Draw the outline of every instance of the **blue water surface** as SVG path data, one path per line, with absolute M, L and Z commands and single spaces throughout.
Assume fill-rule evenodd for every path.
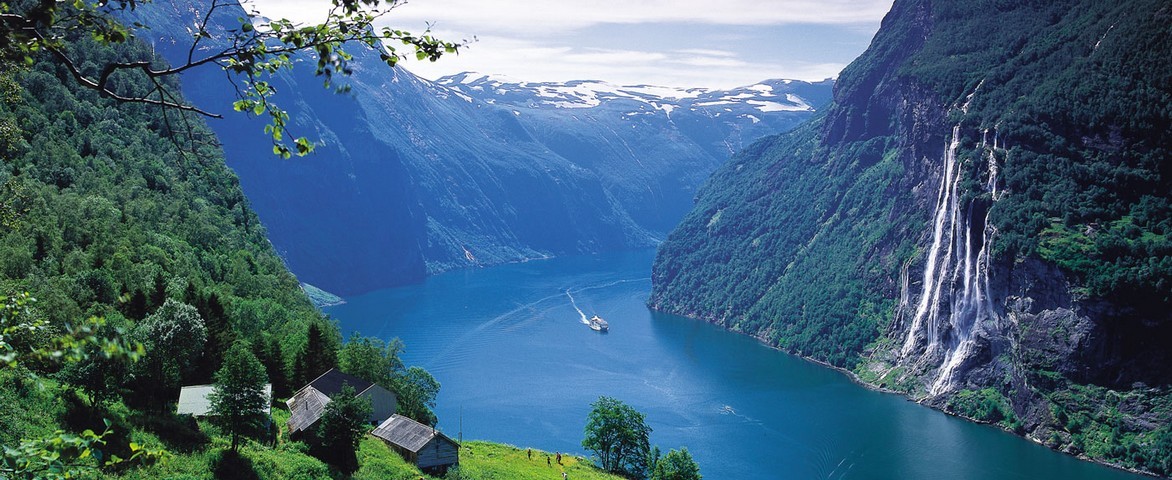
M 699 321 L 651 312 L 646 306 L 654 251 L 561 258 L 454 272 L 429 278 L 425 283 L 380 291 L 348 299 L 346 304 L 325 309 L 348 334 L 355 331 L 384 338 L 399 337 L 406 343 L 405 363 L 426 367 L 442 384 L 436 407 L 441 429 L 453 437 L 490 440 L 546 450 L 586 454 L 580 444 L 590 403 L 602 395 L 616 397 L 647 415 L 652 442 L 665 451 L 686 445 L 706 479 L 1116 479 L 1143 477 L 1075 459 L 988 426 L 977 425 L 910 402 L 900 396 L 872 391 L 855 384 L 841 373 L 763 346 L 755 340 Z M 610 323 L 610 333 L 596 333 L 583 323 L 583 316 L 600 315 Z

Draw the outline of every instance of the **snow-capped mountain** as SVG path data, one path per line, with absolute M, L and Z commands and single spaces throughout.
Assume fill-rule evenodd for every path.
M 816 108 L 830 101 L 833 80 L 812 83 L 793 80 L 769 80 L 735 89 L 681 88 L 642 85 L 622 86 L 595 80 L 560 82 L 528 82 L 501 76 L 466 72 L 441 78 L 434 82 L 438 94 L 510 112 L 531 136 L 559 155 L 598 171 L 613 194 L 623 200 L 633 218 L 660 239 L 659 232 L 671 229 L 690 205 L 693 191 L 715 167 L 736 152 L 761 137 L 786 131 L 812 115 Z M 648 196 L 647 183 L 654 185 L 655 194 Z
M 726 90 L 703 88 L 683 88 L 645 85 L 623 86 L 595 80 L 579 80 L 567 82 L 527 82 L 503 76 L 465 72 L 438 79 L 435 83 L 449 88 L 466 100 L 477 100 L 496 105 L 533 109 L 582 109 L 601 108 L 622 111 L 625 116 L 654 115 L 660 112 L 666 116 L 690 113 L 712 117 L 730 117 L 743 119 L 755 124 L 762 121 L 762 117 L 780 114 L 787 118 L 792 117 L 782 112 L 813 112 L 816 105 L 821 105 L 829 100 L 833 81 L 829 79 L 815 83 L 793 80 L 767 80 L 757 84 Z
M 688 109 L 693 111 L 732 112 L 746 106 L 763 113 L 783 111 L 814 111 L 812 104 L 822 104 L 829 95 L 821 86 L 831 84 L 830 80 L 814 83 L 791 80 L 767 80 L 757 84 L 726 90 L 703 88 L 682 88 L 644 85 L 622 86 L 596 80 L 579 80 L 567 82 L 527 82 L 503 76 L 465 72 L 440 78 L 435 83 L 446 86 L 467 96 L 490 103 L 538 108 L 590 108 L 614 101 L 629 100 L 645 104 L 669 113 L 677 109 Z M 806 95 L 816 98 L 802 98 Z
M 552 256 L 649 247 L 659 243 L 691 206 L 696 189 L 728 156 L 760 137 L 785 131 L 807 118 L 830 97 L 831 84 L 773 81 L 729 91 L 615 86 L 601 82 L 529 83 L 471 74 L 430 82 L 400 68 L 388 69 L 375 52 L 355 48 L 351 76 L 341 79 L 352 88 L 347 96 L 323 88 L 311 69 L 297 69 L 269 79 L 289 113 L 291 128 L 322 142 L 312 157 L 285 162 L 272 159 L 270 142 L 263 134 L 264 120 L 236 114 L 211 122 L 251 204 L 267 228 L 270 239 L 299 280 L 347 296 L 416 280 L 446 270 Z M 157 0 L 150 8 L 134 12 L 155 28 L 138 33 L 168 58 L 181 61 L 189 52 L 181 41 L 189 18 L 208 7 L 206 1 Z M 234 91 L 219 68 L 189 70 L 183 77 L 184 94 L 195 103 L 215 112 L 231 108 Z M 235 26 L 242 10 L 217 9 L 212 20 Z M 200 48 L 216 48 L 209 39 Z

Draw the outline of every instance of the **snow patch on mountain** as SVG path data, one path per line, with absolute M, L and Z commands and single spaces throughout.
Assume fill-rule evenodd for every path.
M 642 109 L 639 104 L 662 112 L 668 116 L 677 109 L 705 112 L 712 116 L 728 113 L 746 114 L 750 112 L 758 114 L 780 112 L 812 112 L 815 108 L 810 105 L 820 103 L 803 97 L 797 92 L 811 83 L 789 80 L 770 80 L 756 84 L 729 90 L 702 88 L 684 88 L 648 85 L 623 86 L 595 80 L 581 80 L 566 82 L 527 82 L 499 75 L 465 72 L 438 79 L 435 84 L 452 90 L 463 97 L 471 97 L 486 103 L 528 108 L 590 109 L 612 104 L 621 104 L 623 110 Z M 756 124 L 762 118 L 754 117 Z

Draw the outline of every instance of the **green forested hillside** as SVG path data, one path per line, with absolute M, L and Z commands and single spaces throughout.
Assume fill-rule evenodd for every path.
M 916 231 L 906 225 L 909 211 L 888 213 L 899 201 L 907 201 L 906 194 L 896 194 L 887 186 L 901 179 L 905 168 L 892 156 L 883 157 L 884 139 L 832 150 L 812 140 L 825 123 L 824 116 L 784 136 L 761 142 L 735 156 L 711 179 L 692 214 L 661 247 L 653 274 L 654 288 L 650 302 L 656 308 L 709 319 L 734 330 L 752 334 L 792 352 L 807 355 L 841 367 L 854 366 L 859 352 L 885 328 L 894 305 L 879 293 L 887 286 L 874 278 L 899 263 L 871 264 L 871 257 L 862 255 L 880 250 L 890 237 Z M 855 165 L 863 161 L 871 165 L 862 178 L 835 173 L 837 162 Z M 896 252 L 886 252 L 886 261 L 894 263 Z M 905 245 L 898 255 L 910 254 Z M 754 179 L 740 184 L 741 178 Z
M 208 340 L 183 359 L 181 371 L 156 373 L 106 358 L 96 349 L 82 362 L 26 361 L 0 369 L 0 444 L 11 447 L 62 428 L 68 431 L 103 430 L 102 419 L 113 421 L 114 437 L 108 437 L 107 454 L 127 455 L 129 441 L 183 451 L 191 433 L 168 416 L 149 413 L 169 409 L 180 384 L 208 383 L 224 351 L 235 341 L 246 341 L 263 361 L 279 395 L 287 395 L 290 385 L 309 370 L 295 361 L 304 351 L 309 324 L 320 326 L 326 345 L 339 343 L 337 329 L 315 309 L 265 239 L 265 231 L 247 204 L 234 174 L 226 168 L 215 141 L 201 121 L 147 105 L 113 102 L 78 86 L 66 70 L 54 61 L 38 61 L 31 65 L 5 64 L 0 72 L 0 297 L 12 299 L 26 294 L 34 299 L 30 312 L 18 318 L 5 309 L 5 329 L 11 321 L 45 320 L 46 327 L 33 336 L 5 337 L 5 346 L 20 350 L 42 345 L 90 317 L 105 317 L 106 325 L 98 334 L 146 344 L 146 362 L 170 353 L 152 350 L 153 330 L 138 327 L 165 303 L 192 305 L 206 327 Z M 109 46 L 82 39 L 69 47 L 89 70 L 106 60 L 150 52 L 149 47 L 137 43 Z M 151 87 L 146 79 L 127 76 L 113 79 L 120 91 L 144 93 Z
M 0 108 L 0 147 L 4 168 L 0 170 L 0 200 L 6 222 L 0 230 L 0 290 L 5 296 L 25 291 L 37 299 L 36 310 L 56 324 L 102 315 L 115 324 L 140 320 L 169 297 L 198 306 L 207 321 L 232 321 L 211 328 L 233 331 L 259 345 L 270 336 L 292 352 L 307 323 L 323 320 L 266 241 L 264 229 L 248 206 L 233 173 L 226 168 L 213 138 L 201 121 L 146 105 L 121 103 L 100 99 L 96 93 L 76 87 L 66 71 L 51 62 L 38 62 L 32 67 L 6 68 L 2 78 L 4 95 Z M 89 66 L 120 53 L 88 42 L 75 45 Z M 150 88 L 145 78 L 119 77 L 124 86 L 143 92 Z M 132 44 L 117 48 L 147 50 L 147 46 Z
M 1039 2 L 897 0 L 867 51 L 840 74 L 833 104 L 820 117 L 793 132 L 760 142 L 730 160 L 701 190 L 694 209 L 662 245 L 653 268 L 652 308 L 703 318 L 758 337 L 781 348 L 857 372 L 867 381 L 905 392 L 940 408 L 1014 429 L 1058 449 L 1168 475 L 1172 343 L 1172 213 L 1170 209 L 1172 128 L 1172 6 L 1160 1 L 1102 2 L 1075 0 Z M 1008 415 L 975 415 L 998 404 Z M 952 157 L 960 174 L 949 172 Z

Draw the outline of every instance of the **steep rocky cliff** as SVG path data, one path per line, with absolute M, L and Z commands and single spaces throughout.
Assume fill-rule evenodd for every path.
M 855 371 L 863 381 L 903 392 L 930 405 L 1021 433 L 1056 448 L 1129 467 L 1168 475 L 1172 453 L 1170 382 L 1172 259 L 1168 156 L 1172 148 L 1172 75 L 1171 6 L 1155 1 L 1118 5 L 1087 1 L 1037 2 L 897 0 L 867 52 L 843 71 L 827 113 L 793 132 L 759 142 L 719 169 L 700 192 L 696 207 L 662 245 L 653 273 L 652 308 L 703 318 L 756 336 L 783 349 Z

